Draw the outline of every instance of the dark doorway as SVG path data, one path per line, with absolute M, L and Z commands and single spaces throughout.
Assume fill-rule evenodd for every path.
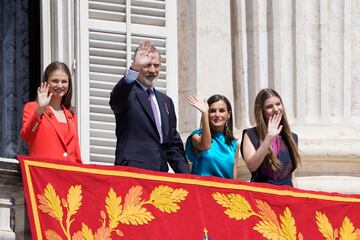
M 15 0 L 13 1 L 0 1 L 0 98 L 0 157 L 11 158 L 15 158 L 16 154 L 25 154 L 26 150 L 19 133 L 22 125 L 22 111 L 25 103 L 36 98 L 36 89 L 39 84 L 41 73 L 40 28 L 40 0 Z
M 41 17 L 40 8 L 40 0 L 29 0 L 29 61 L 29 100 L 32 101 L 36 100 L 37 86 L 38 88 L 41 78 L 41 49 L 40 42 L 41 44 L 40 33 L 40 15 Z

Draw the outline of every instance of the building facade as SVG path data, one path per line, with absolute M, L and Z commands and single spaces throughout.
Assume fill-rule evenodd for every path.
M 50 1 L 42 0 L 40 5 L 41 21 L 41 50 L 42 70 L 53 60 L 64 61 L 71 67 L 75 81 L 75 99 L 73 103 L 77 110 L 82 156 L 86 163 L 112 164 L 114 160 L 115 142 L 115 120 L 108 103 L 110 91 L 131 64 L 132 54 L 139 42 L 149 38 L 160 48 L 162 63 L 160 77 L 156 84 L 157 88 L 173 98 L 178 115 L 178 126 L 184 140 L 191 131 L 199 126 L 200 115 L 185 101 L 190 94 L 206 98 L 217 92 L 228 97 L 233 105 L 237 138 L 241 138 L 242 130 L 253 125 L 253 104 L 255 96 L 260 89 L 267 87 L 275 88 L 282 97 L 292 129 L 298 134 L 303 166 L 295 173 L 299 176 L 320 176 L 325 175 L 359 177 L 360 165 L 360 0 L 306 0 L 302 1 L 288 0 L 91 0 L 66 0 Z M 19 174 L 15 160 L 7 158 L 0 161 L 8 175 L 1 174 L 0 233 L 8 234 L 10 240 L 14 236 L 6 219 L 10 219 L 10 209 L 15 205 L 20 210 L 23 203 L 19 187 Z M 247 180 L 249 174 L 243 162 L 239 167 L 240 178 Z M 17 220 L 19 237 L 22 233 L 21 216 Z

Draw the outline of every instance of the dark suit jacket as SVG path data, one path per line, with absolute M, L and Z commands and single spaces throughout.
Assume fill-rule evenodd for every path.
M 176 117 L 172 100 L 164 94 L 155 90 L 155 93 L 159 107 L 161 116 L 163 141 L 160 145 L 160 138 L 150 104 L 147 98 L 147 94 L 140 85 L 135 81 L 129 85 L 123 77 L 112 90 L 110 98 L 110 105 L 115 115 L 116 121 L 116 131 L 117 141 L 115 165 L 130 166 L 151 170 L 167 172 L 168 168 L 167 161 L 176 173 L 189 173 L 189 167 L 185 155 L 182 141 L 176 129 Z
M 30 156 L 34 156 L 51 158 L 63 160 L 67 160 L 75 162 L 82 163 L 80 153 L 77 124 L 77 117 L 65 108 L 62 107 L 68 123 L 69 129 L 67 137 L 65 138 L 58 128 L 58 122 L 55 116 L 49 107 L 47 109 L 47 113 L 42 114 L 40 118 L 36 112 L 37 104 L 36 102 L 30 102 L 25 104 L 23 112 L 23 121 L 22 128 L 20 133 L 22 137 L 28 144 L 29 152 Z

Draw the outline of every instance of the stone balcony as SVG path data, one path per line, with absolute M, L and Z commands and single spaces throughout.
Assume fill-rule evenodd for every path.
M 0 158 L 0 240 L 15 240 L 31 239 L 29 232 L 29 228 L 27 225 L 25 208 L 24 199 L 22 182 L 20 168 L 18 161 L 14 159 L 8 159 Z

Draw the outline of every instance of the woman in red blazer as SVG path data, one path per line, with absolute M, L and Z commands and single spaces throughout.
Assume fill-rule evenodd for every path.
M 80 150 L 78 137 L 77 120 L 74 110 L 71 106 L 72 90 L 72 86 L 71 75 L 69 70 L 65 63 L 59 62 L 53 62 L 46 67 L 41 84 L 38 89 L 36 101 L 25 104 L 23 114 L 23 123 L 21 131 L 21 136 L 28 144 L 30 156 L 36 156 L 62 160 L 67 160 L 75 162 L 82 163 L 80 154 Z

